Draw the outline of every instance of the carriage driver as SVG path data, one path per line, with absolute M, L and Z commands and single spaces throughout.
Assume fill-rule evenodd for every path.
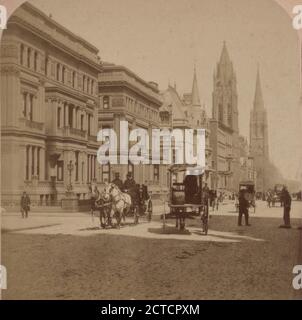
M 124 183 L 123 188 L 124 192 L 128 192 L 132 200 L 132 204 L 136 193 L 136 184 L 135 180 L 134 180 L 131 172 L 128 172 L 127 175 L 127 177 Z
M 123 189 L 123 183 L 121 179 L 120 178 L 119 172 L 115 172 L 115 179 L 111 182 L 114 184 L 122 191 Z

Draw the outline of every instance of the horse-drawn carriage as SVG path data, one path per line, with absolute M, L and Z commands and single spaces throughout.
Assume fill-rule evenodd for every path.
M 101 227 L 112 226 L 112 219 L 115 218 L 118 229 L 123 219 L 124 223 L 127 216 L 134 216 L 134 224 L 138 224 L 140 215 L 147 214 L 147 220 L 151 222 L 152 213 L 153 209 L 151 197 L 149 194 L 138 185 L 132 190 L 125 190 L 121 191 L 114 183 L 106 183 L 103 191 L 99 192 L 96 186 L 93 189 L 91 186 L 91 212 L 93 216 L 95 210 L 99 211 Z
M 185 219 L 191 214 L 196 213 L 200 215 L 202 224 L 203 231 L 206 235 L 208 231 L 208 195 L 203 193 L 202 182 L 204 171 L 202 167 L 179 165 L 174 165 L 169 168 L 170 174 L 170 199 L 169 203 L 170 211 L 170 215 L 176 217 L 176 227 L 182 230 L 185 228 Z

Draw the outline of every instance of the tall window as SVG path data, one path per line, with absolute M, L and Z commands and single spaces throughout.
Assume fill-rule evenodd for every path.
M 49 69 L 48 71 L 49 65 L 49 60 L 46 56 L 45 61 L 45 75 L 47 76 L 49 73 Z
M 76 77 L 76 73 L 74 70 L 72 73 L 72 83 L 73 89 L 75 86 Z
M 58 107 L 57 112 L 57 127 L 60 128 L 61 126 L 61 107 Z
M 24 46 L 25 45 L 21 44 L 20 49 L 20 64 L 23 65 L 24 63 L 24 58 L 23 60 L 24 56 Z
M 78 181 L 79 179 L 79 151 L 76 151 L 75 154 L 75 181 Z
M 29 172 L 30 168 L 29 161 L 29 153 L 30 147 L 28 146 L 26 146 L 26 180 L 29 180 Z
M 56 76 L 56 80 L 59 81 L 60 79 L 60 64 L 57 64 Z
M 223 105 L 221 104 L 219 104 L 219 111 L 218 109 L 219 116 L 219 121 L 222 122 L 223 122 Z
M 42 148 L 38 147 L 37 148 L 37 175 L 39 179 L 40 177 L 40 149 Z
M 31 157 L 32 161 L 31 166 L 31 175 L 34 175 L 34 166 L 35 152 L 35 147 L 31 147 Z
M 84 179 L 84 162 L 82 162 L 81 165 L 81 180 L 83 183 Z
M 34 113 L 33 106 L 34 97 L 31 93 L 30 95 L 29 98 L 30 96 L 29 103 L 30 101 L 29 110 L 29 120 L 32 121 L 33 121 L 33 111 Z
M 27 53 L 27 65 L 29 69 L 31 66 L 31 50 L 32 49 L 28 48 Z
M 84 128 L 84 115 L 81 115 L 80 120 L 80 128 L 83 132 Z
M 38 54 L 36 51 L 34 54 L 34 70 L 37 71 L 38 65 Z
M 26 119 L 27 113 L 27 94 L 25 93 L 22 94 L 23 100 L 23 115 Z
M 159 181 L 159 165 L 154 165 L 154 172 L 153 173 L 154 181 Z
M 84 92 L 85 90 L 86 82 L 86 78 L 83 74 L 83 87 L 82 88 Z
M 91 80 L 91 95 L 95 94 L 94 93 L 94 82 L 95 81 Z
M 89 114 L 87 115 L 88 119 L 88 127 L 87 130 L 88 128 L 87 132 L 88 130 L 88 135 L 91 135 L 91 115 Z
M 103 107 L 104 109 L 108 109 L 109 107 L 109 97 L 108 96 L 104 96 L 103 99 Z
M 62 82 L 65 83 L 65 74 L 66 70 L 64 66 L 62 69 Z

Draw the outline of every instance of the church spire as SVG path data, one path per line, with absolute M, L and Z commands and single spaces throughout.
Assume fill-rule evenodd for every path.
M 254 104 L 254 109 L 264 109 L 264 104 L 262 92 L 260 76 L 259 66 L 258 65 L 257 72 L 256 87 L 255 91 Z
M 198 86 L 197 81 L 196 70 L 196 66 L 194 66 L 194 73 L 192 89 L 192 94 L 191 92 L 192 100 L 192 106 L 200 106 L 200 102 Z
M 223 48 L 221 54 L 220 60 L 220 64 L 227 64 L 231 62 L 227 48 L 226 43 L 224 40 L 223 44 Z

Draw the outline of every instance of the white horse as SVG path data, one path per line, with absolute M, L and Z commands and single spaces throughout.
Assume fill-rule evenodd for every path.
M 115 184 L 111 183 L 107 184 L 106 183 L 102 196 L 105 201 L 111 201 L 112 205 L 112 212 L 115 216 L 117 221 L 117 226 L 120 227 L 121 219 L 125 220 L 125 216 L 129 211 L 131 207 L 132 203 L 130 195 L 126 193 L 121 192 L 121 191 Z

